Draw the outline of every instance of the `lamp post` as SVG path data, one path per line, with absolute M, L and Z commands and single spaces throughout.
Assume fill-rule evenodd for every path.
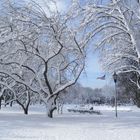
M 118 114 L 117 113 L 117 87 L 116 86 L 118 74 L 117 76 L 116 72 L 114 72 L 113 77 L 115 85 L 115 115 L 117 119 Z

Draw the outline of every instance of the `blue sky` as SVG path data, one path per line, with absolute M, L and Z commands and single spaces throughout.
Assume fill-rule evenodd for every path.
M 98 55 L 97 53 L 93 53 L 93 48 L 90 48 L 87 54 L 86 64 L 85 71 L 83 71 L 82 75 L 80 77 L 79 82 L 85 87 L 98 88 L 102 87 L 107 84 L 108 84 L 109 80 L 108 82 L 108 76 L 106 80 L 98 80 L 97 77 L 104 76 L 102 75 L 106 74 L 101 68 L 99 61 Z

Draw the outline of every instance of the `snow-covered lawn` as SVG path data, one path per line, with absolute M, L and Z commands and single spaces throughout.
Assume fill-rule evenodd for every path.
M 21 111 L 16 107 L 11 108 L 9 107 L 3 108 L 0 111 L 0 140 L 140 140 L 140 109 L 133 107 L 119 107 L 119 116 L 116 120 L 115 115 L 112 107 L 101 106 L 99 107 L 94 107 L 102 111 L 102 115 L 77 114 L 71 113 L 65 113 L 62 115 L 57 115 L 57 113 L 53 119 L 46 118 L 45 111 L 44 107 L 32 107 L 28 115 L 23 115 Z

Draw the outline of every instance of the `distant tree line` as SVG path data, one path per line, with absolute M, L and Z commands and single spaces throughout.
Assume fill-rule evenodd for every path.
M 89 87 L 84 87 L 78 83 L 66 90 L 66 94 L 65 94 L 60 97 L 66 105 L 67 104 L 86 104 L 103 105 L 110 105 L 114 106 L 115 100 L 115 91 L 114 86 L 105 85 L 105 86 L 101 88 L 97 88 L 93 89 Z M 132 102 L 133 97 L 129 95 L 131 94 L 126 93 L 125 89 L 123 90 L 122 91 L 122 87 L 118 86 L 118 105 L 122 105 L 131 104 L 129 103 L 133 104 L 133 100 Z

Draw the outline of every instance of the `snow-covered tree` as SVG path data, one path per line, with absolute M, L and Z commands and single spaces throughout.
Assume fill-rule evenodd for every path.
M 98 3 L 100 4 L 85 5 L 82 9 L 83 14 L 85 15 L 81 23 L 81 27 L 85 28 L 87 32 L 87 36 L 90 36 L 90 41 L 93 41 L 95 47 L 94 48 L 99 50 L 101 55 L 101 62 L 104 69 L 112 73 L 115 71 L 119 73 L 129 73 L 133 72 L 137 73 L 137 78 L 134 82 L 131 78 L 130 81 L 136 84 L 139 89 L 139 83 L 140 85 L 139 80 L 140 70 L 139 66 L 140 60 L 140 46 L 139 38 L 140 36 L 139 31 L 140 27 L 139 12 L 140 6 L 138 1 L 136 0 L 133 1 L 129 0 L 111 0 L 113 1 L 109 1 L 104 4 Z
M 85 55 L 83 47 L 77 41 L 75 33 L 72 28 L 68 28 L 68 22 L 71 16 L 62 16 L 59 12 L 53 13 L 44 11 L 41 6 L 34 2 L 32 2 L 29 6 L 25 5 L 25 6 L 12 3 L 5 4 L 6 8 L 1 16 L 1 21 L 0 25 L 1 33 L 0 47 L 2 48 L 0 52 L 1 56 L 0 67 L 0 72 L 4 73 L 14 80 L 16 83 L 24 85 L 28 89 L 26 92 L 30 91 L 39 94 L 41 99 L 45 103 L 47 110 L 48 116 L 51 117 L 53 112 L 56 108 L 56 100 L 58 96 L 63 90 L 72 85 L 75 84 L 84 68 L 84 61 Z

